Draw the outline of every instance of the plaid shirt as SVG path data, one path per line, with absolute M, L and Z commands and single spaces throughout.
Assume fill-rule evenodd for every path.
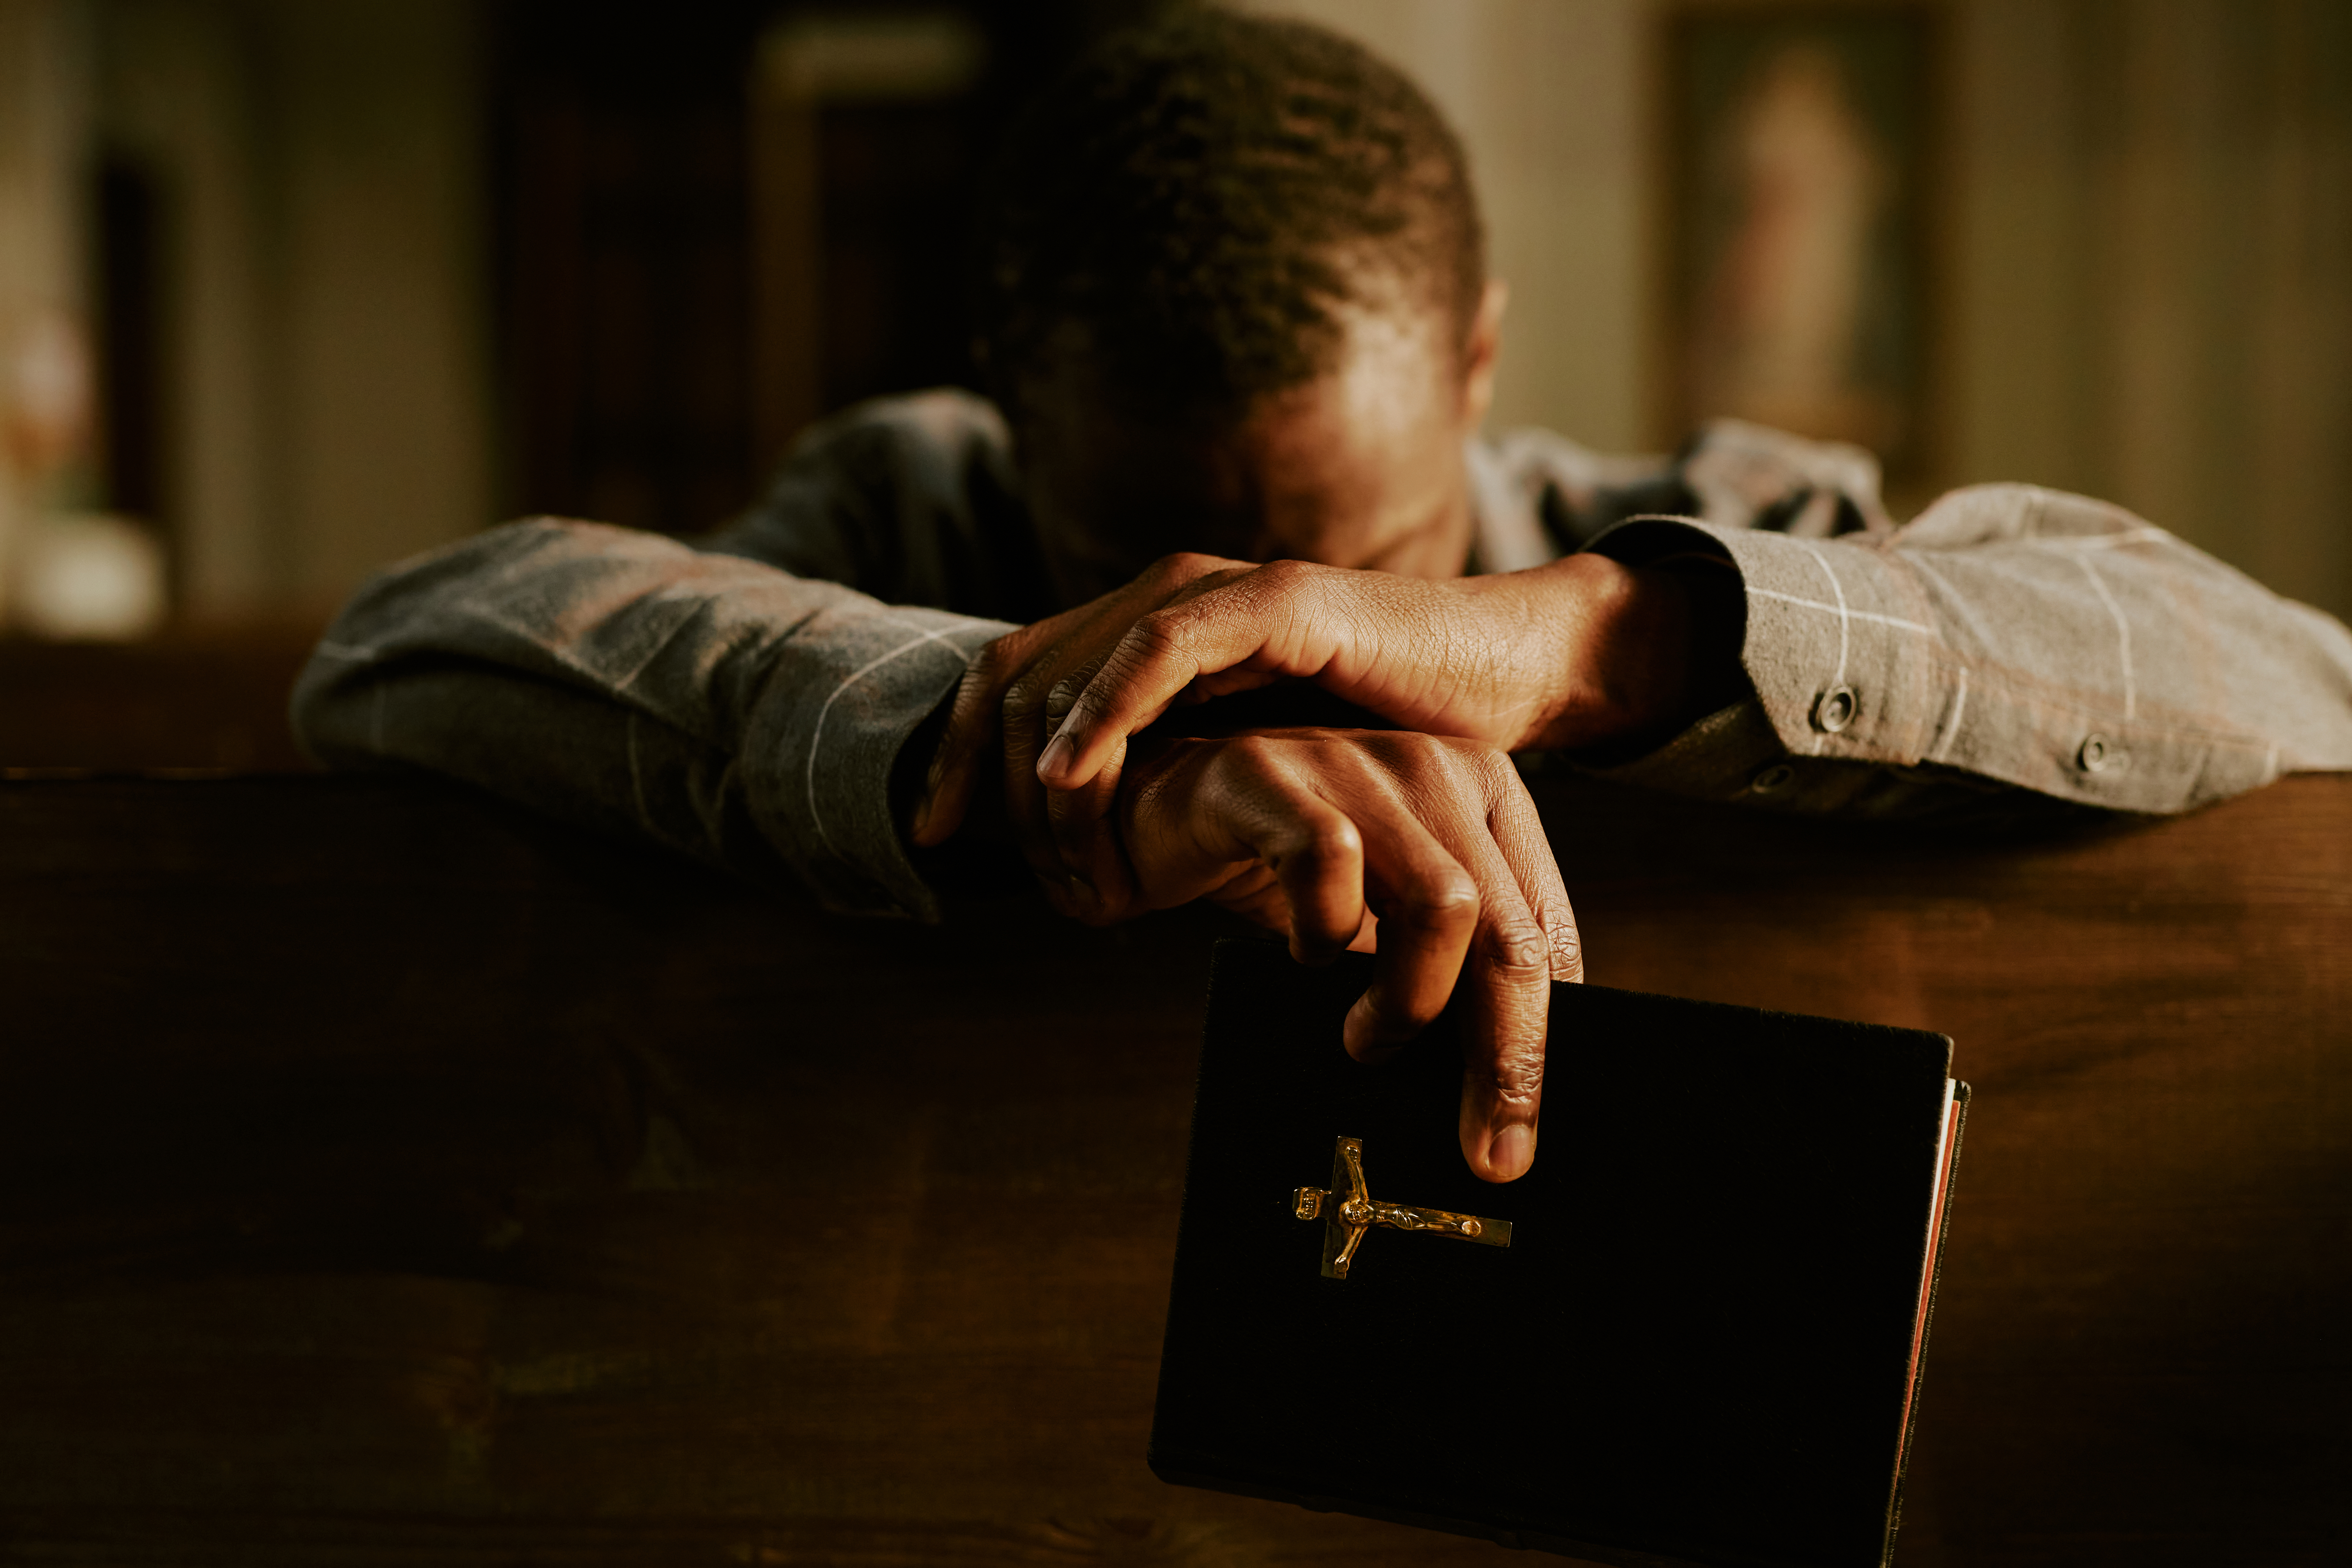
M 902 845 L 888 791 L 898 752 L 991 638 L 1059 608 L 1028 523 L 1001 416 L 971 395 L 939 391 L 863 405 L 804 435 L 761 504 L 728 528 L 692 542 L 591 523 L 541 518 L 512 523 L 387 570 L 362 587 L 320 642 L 292 698 L 296 732 L 318 759 L 340 768 L 423 767 L 593 826 L 643 837 L 755 876 L 790 875 L 835 909 L 936 918 L 939 901 Z M 1588 547 L 1632 563 L 1712 558 L 1745 586 L 1748 695 L 1646 756 L 1597 772 L 1651 787 L 1779 810 L 1901 816 L 2004 799 L 2149 813 L 2179 812 L 2263 784 L 2286 770 L 2352 769 L 2352 633 L 2320 612 L 2289 602 L 2118 507 L 2033 487 L 1999 484 L 1952 492 L 1900 529 L 1885 518 L 1868 456 L 1726 422 L 1675 459 L 1602 458 L 1547 432 L 1517 432 L 1471 447 L 1478 571 L 1516 571 Z

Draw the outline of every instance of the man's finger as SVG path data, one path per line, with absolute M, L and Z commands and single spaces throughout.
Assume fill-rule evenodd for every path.
M 1066 862 L 1057 850 L 1045 790 L 1036 772 L 1039 752 L 1050 732 L 1047 705 L 1065 668 L 1084 658 L 1092 641 L 1108 636 L 1096 624 L 1118 611 L 1113 606 L 1089 606 L 1061 619 L 1062 633 L 1050 647 L 1033 651 L 1025 665 L 1004 686 L 993 725 L 1001 742 L 1005 816 L 1024 859 L 1038 876 L 1052 884 L 1066 884 L 1076 911 L 1090 914 L 1091 890 L 1082 879 L 1071 885 L 1071 874 L 1081 862 Z
M 915 841 L 927 847 L 945 842 L 962 823 L 985 756 L 1004 738 L 1007 752 L 1017 755 L 1019 775 L 1007 802 L 1035 805 L 1023 786 L 1034 779 L 1037 751 L 1068 707 L 1067 700 L 1054 707 L 1049 695 L 1074 670 L 1082 684 L 1139 614 L 1250 570 L 1243 564 L 1203 556 L 1176 554 L 1156 563 L 1134 582 L 1087 605 L 1015 630 L 992 642 L 969 667 L 951 707 L 949 726 L 931 764 L 913 824 Z
M 1473 972 L 1460 1122 L 1461 1143 L 1473 1170 L 1488 1181 L 1516 1180 L 1533 1162 L 1549 1031 L 1548 1014 L 1552 982 L 1582 980 L 1580 944 L 1567 891 L 1538 812 L 1508 760 L 1497 755 L 1488 759 L 1486 837 L 1521 893 L 1527 918 L 1523 925 L 1513 916 L 1484 922 L 1468 964 Z
M 1507 1182 L 1524 1174 L 1533 1161 L 1544 1069 L 1551 973 L 1549 938 L 1523 906 L 1514 900 L 1487 910 L 1467 956 L 1463 978 L 1468 988 L 1462 1044 L 1465 1060 L 1458 1131 L 1465 1157 L 1475 1173 L 1490 1182 Z
M 1035 628 L 1024 628 L 991 642 L 968 665 L 956 690 L 947 728 L 929 767 L 924 795 L 916 810 L 911 832 L 916 845 L 930 848 L 947 841 L 961 826 L 983 761 L 998 736 L 999 715 L 1004 689 L 1017 674 Z
M 1301 603 L 1313 579 L 1299 563 L 1278 561 L 1189 602 L 1146 615 L 1132 626 L 1072 702 L 1068 712 L 1038 761 L 1038 777 L 1051 788 L 1074 788 L 1094 776 L 1116 740 L 1135 732 L 1157 719 L 1197 678 L 1255 661 L 1275 673 L 1311 673 L 1328 660 L 1328 632 L 1304 613 Z
M 1349 814 L 1363 839 L 1368 900 L 1381 917 L 1374 981 L 1348 1014 L 1343 1037 L 1349 1052 L 1362 1060 L 1412 1039 L 1441 1013 L 1453 991 L 1479 922 L 1483 890 L 1477 879 L 1403 804 L 1383 793 L 1349 802 Z
M 1292 955 L 1303 963 L 1327 963 L 1345 949 L 1367 921 L 1364 844 L 1351 816 L 1325 798 L 1262 742 L 1243 736 L 1221 749 L 1194 805 L 1210 812 L 1224 841 L 1214 852 L 1255 858 L 1272 870 L 1287 908 Z
M 1124 767 L 1125 744 L 1087 786 L 1076 791 L 1045 792 L 1044 805 L 1053 841 L 1062 865 L 1077 880 L 1065 887 L 1071 912 L 1096 921 L 1119 921 L 1133 913 L 1137 885 L 1112 819 Z
M 1367 921 L 1361 836 L 1346 816 L 1303 791 L 1300 818 L 1294 831 L 1270 845 L 1263 856 L 1276 873 L 1289 909 L 1290 952 L 1297 961 L 1309 964 L 1328 963 L 1346 949 Z
M 1508 763 L 1498 761 L 1493 804 L 1487 816 L 1488 829 L 1549 942 L 1551 980 L 1576 983 L 1584 979 L 1580 932 L 1557 858 L 1537 807 Z
M 1037 761 L 1037 776 L 1050 788 L 1069 789 L 1083 786 L 1100 766 L 1111 738 L 1135 733 L 1161 714 L 1202 670 L 1198 656 L 1188 647 L 1190 629 L 1198 617 L 1159 613 L 1143 618 L 1129 630 L 1083 691 L 1075 692 L 1068 712 Z

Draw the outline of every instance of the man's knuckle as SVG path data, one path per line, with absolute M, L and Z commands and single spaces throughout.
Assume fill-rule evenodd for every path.
M 1398 994 L 1390 987 L 1376 985 L 1366 992 L 1364 1001 L 1376 1036 L 1391 1039 L 1408 1037 L 1429 1021 L 1428 1016 L 1416 1010 L 1410 997 Z
M 1017 670 L 1018 665 L 1012 651 L 1007 646 L 1011 638 L 999 638 L 984 646 L 972 658 L 966 668 L 965 681 L 985 688 L 992 688 L 1009 679 Z
M 1252 772 L 1271 772 L 1283 753 L 1283 747 L 1276 737 L 1259 734 L 1242 734 L 1221 742 L 1220 751 Z
M 1455 868 L 1428 870 L 1413 881 L 1407 900 L 1425 923 L 1450 927 L 1476 920 L 1481 901 L 1480 889 L 1466 871 Z
M 1266 563 L 1255 574 L 1262 589 L 1279 595 L 1294 594 L 1314 583 L 1318 574 L 1310 563 L 1295 559 L 1285 558 Z
M 1507 1105 L 1529 1109 L 1540 1100 L 1546 1070 L 1547 1024 L 1540 1015 L 1528 1015 L 1506 1026 L 1493 1051 L 1465 1066 L 1465 1074 Z
M 1505 1106 L 1514 1109 L 1527 1109 L 1540 1101 L 1544 1078 L 1544 1058 L 1539 1049 L 1515 1048 L 1505 1052 L 1487 1077 L 1493 1093 Z
M 1316 832 L 1318 852 L 1330 858 L 1360 858 L 1363 847 L 1362 835 L 1355 823 L 1344 817 L 1337 817 L 1320 826 Z
M 1198 552 L 1181 551 L 1161 557 L 1154 565 L 1154 573 L 1162 580 L 1173 585 L 1181 585 L 1224 566 L 1223 558 Z
M 1035 711 L 1043 703 L 1046 695 L 1046 681 L 1041 673 L 1032 671 L 1024 673 L 1005 686 L 1003 707 L 1007 717 L 1024 716 Z
M 1553 955 L 1552 940 L 1533 921 L 1504 922 L 1491 929 L 1485 944 L 1488 964 L 1507 978 L 1517 981 L 1535 982 L 1549 978 Z
M 1180 653 L 1183 646 L 1185 630 L 1196 618 L 1183 607 L 1156 610 L 1137 619 L 1123 643 L 1135 663 L 1148 666 Z
M 1326 872 L 1345 866 L 1361 856 L 1361 837 L 1355 824 L 1343 817 L 1311 821 L 1301 824 L 1292 837 L 1289 858 L 1318 872 Z
M 1571 921 L 1558 921 L 1551 927 L 1549 943 L 1553 979 L 1570 982 L 1581 982 L 1585 974 L 1580 931 Z

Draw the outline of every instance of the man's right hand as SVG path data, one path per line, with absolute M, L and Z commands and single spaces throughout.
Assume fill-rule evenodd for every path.
M 1582 978 L 1578 934 L 1564 886 L 1537 812 L 1507 754 L 1479 743 L 1409 732 L 1322 730 L 1264 731 L 1215 739 L 1153 739 L 1138 743 L 1118 793 L 1117 816 L 1141 909 L 1208 899 L 1289 934 L 1294 957 L 1326 963 L 1351 945 L 1378 952 L 1374 982 L 1346 1018 L 1345 1045 L 1360 1059 L 1405 1043 L 1435 1017 L 1461 981 L 1468 985 L 1460 1138 L 1466 1163 L 1486 1181 L 1509 1181 L 1525 1173 L 1533 1159 L 1551 981 Z

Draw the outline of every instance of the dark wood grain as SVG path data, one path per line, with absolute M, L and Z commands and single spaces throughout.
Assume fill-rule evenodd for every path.
M 1188 913 L 1094 933 L 1014 901 L 933 930 L 854 923 L 437 788 L 296 778 L 0 784 L 0 1560 L 152 1563 L 1433 1563 L 1491 1560 L 1490 1546 L 1160 1485 L 1143 1467 L 1211 920 Z M 2003 845 L 1759 819 L 1544 780 L 1547 812 L 1602 982 L 1945 1030 L 1976 1090 L 1899 1559 L 1904 1563 L 2336 1563 L 2347 1557 L 2352 1222 L 2352 779 L 2307 778 L 2171 825 Z
M 0 637 L 0 773 L 30 770 L 305 772 L 310 767 L 295 744 L 287 716 L 288 694 L 324 623 L 305 621 L 183 633 L 139 644 L 58 643 Z

